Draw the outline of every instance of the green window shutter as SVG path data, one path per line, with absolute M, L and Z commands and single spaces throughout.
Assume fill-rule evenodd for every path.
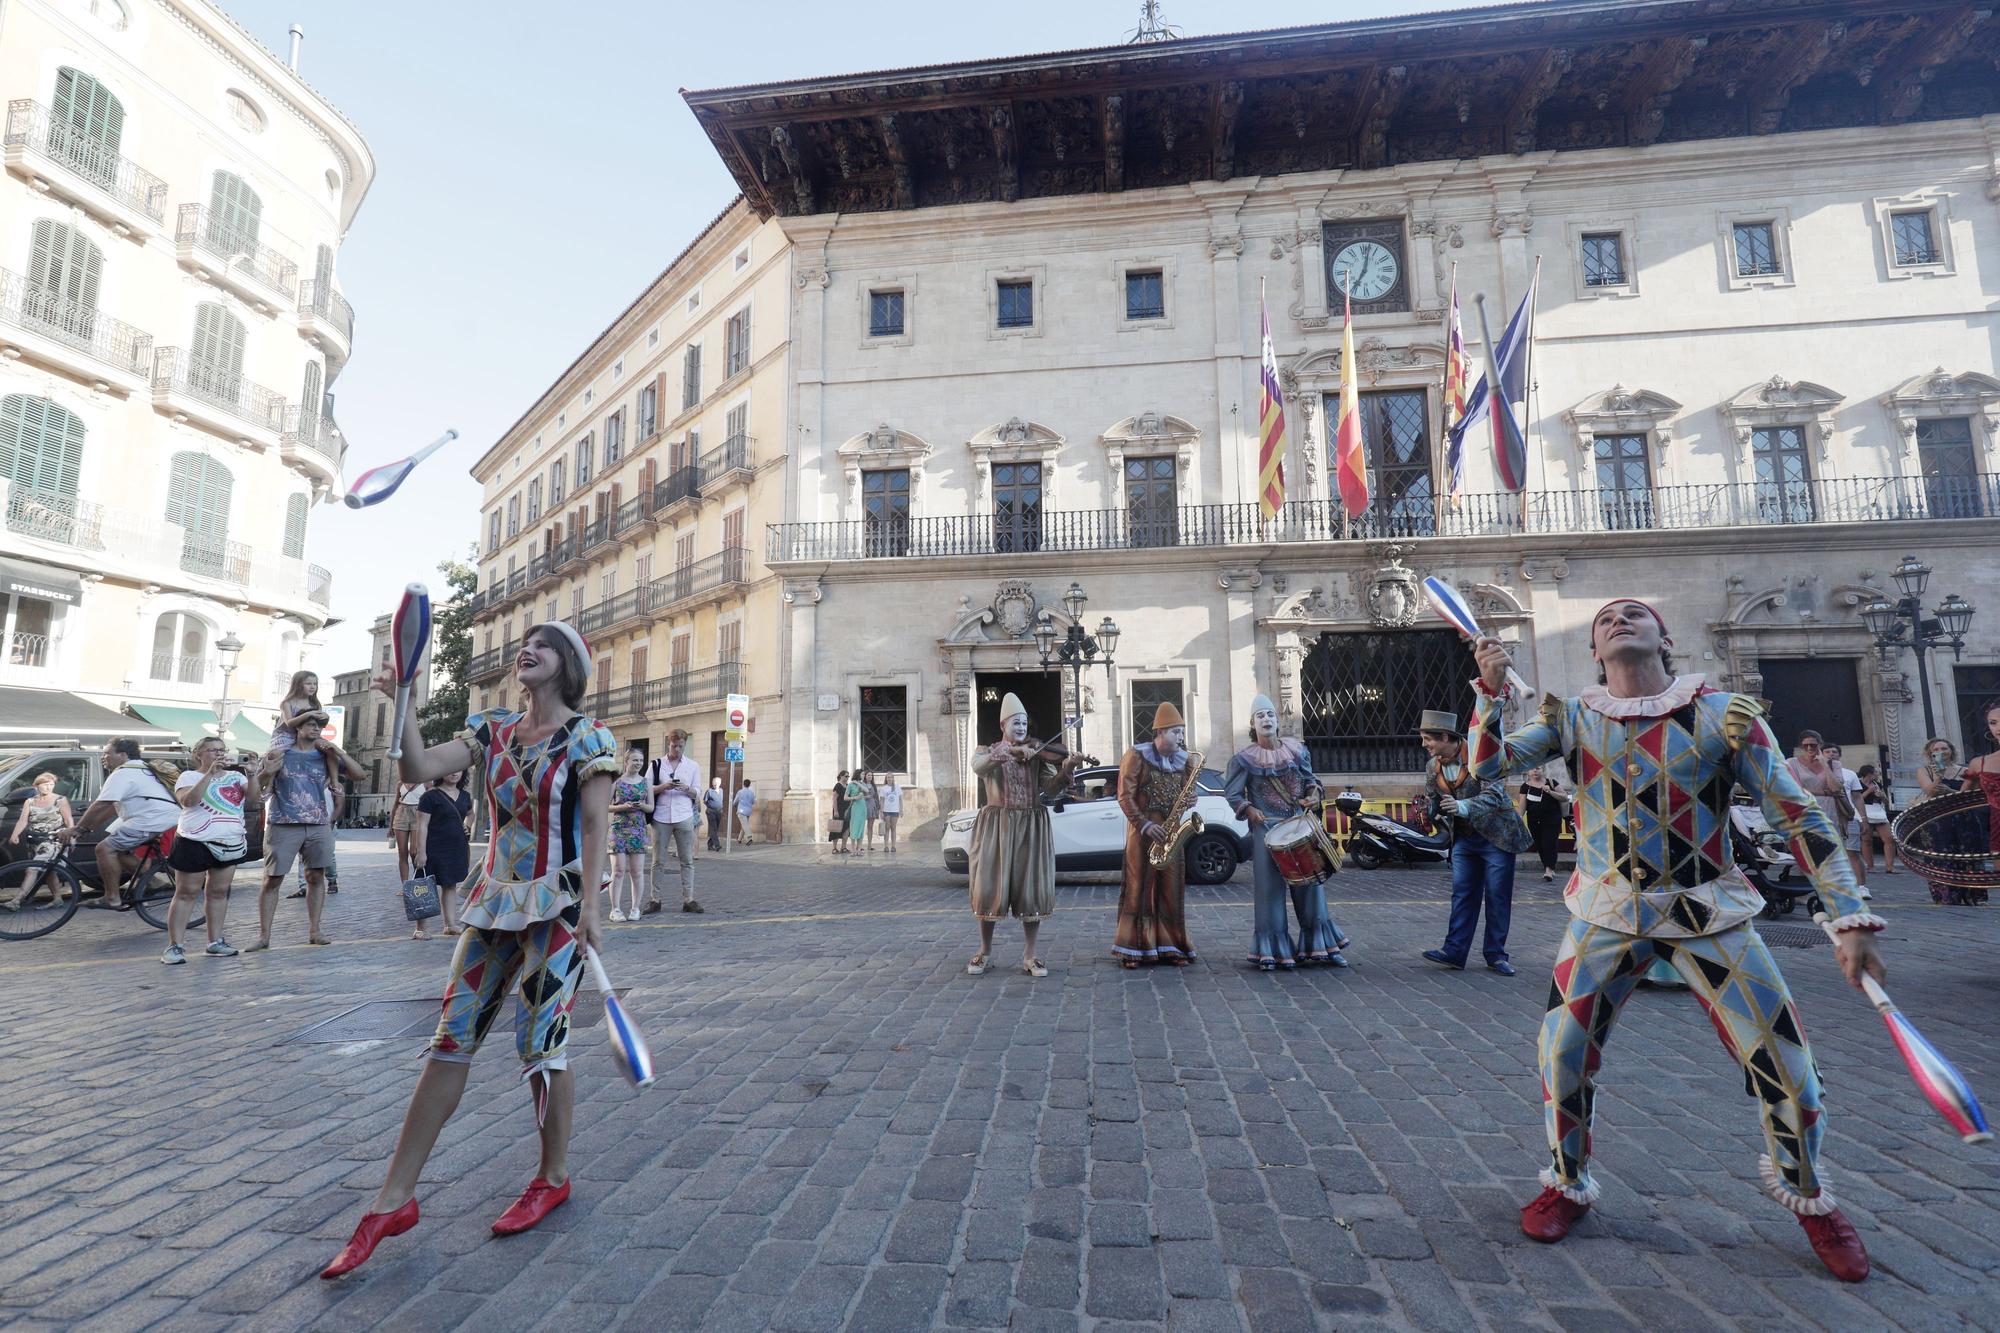
M 58 71 L 53 109 L 58 119 L 65 122 L 87 139 L 104 149 L 108 155 L 116 155 L 121 147 L 124 109 L 117 99 L 97 80 L 72 68 L 64 67 Z
M 14 486 L 42 493 L 74 497 L 79 493 L 81 460 L 85 434 L 83 423 L 73 414 L 45 398 L 15 394 L 0 398 L 0 473 Z
M 52 220 L 38 220 L 32 226 L 29 286 L 54 295 L 84 310 L 96 310 L 103 266 L 103 253 L 90 241 L 74 229 Z
M 249 251 L 258 244 L 262 206 L 261 199 L 247 182 L 232 173 L 217 170 L 212 183 L 209 224 L 210 240 L 233 250 Z
M 203 304 L 197 308 L 191 357 L 203 369 L 232 381 L 241 376 L 247 341 L 243 325 L 228 311 L 219 305 Z
M 333 253 L 330 247 L 322 244 L 317 247 L 314 275 L 316 296 L 323 299 L 330 294 L 330 286 L 333 263 Z
M 321 414 L 323 373 L 319 362 L 310 360 L 306 364 L 300 405 L 302 418 L 310 422 L 316 421 Z
M 283 553 L 287 558 L 300 559 L 304 557 L 309 505 L 308 497 L 302 494 L 295 494 L 287 500 L 283 545 Z

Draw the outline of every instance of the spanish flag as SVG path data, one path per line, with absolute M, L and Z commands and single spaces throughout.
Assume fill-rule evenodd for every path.
M 1341 351 L 1341 391 L 1339 413 L 1334 433 L 1334 468 L 1339 492 L 1346 514 L 1351 518 L 1358 518 L 1367 510 L 1369 503 L 1369 486 L 1358 399 L 1358 382 L 1352 324 L 1351 299 L 1348 295 L 1346 302 Z
M 1262 517 L 1267 521 L 1277 517 L 1285 501 L 1285 482 L 1283 464 L 1286 435 L 1284 405 L 1261 279 L 1260 281 L 1261 361 L 1259 492 Z

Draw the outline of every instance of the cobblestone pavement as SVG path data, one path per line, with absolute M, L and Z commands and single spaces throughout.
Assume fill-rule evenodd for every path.
M 534 1233 L 495 1241 L 487 1226 L 533 1173 L 533 1118 L 508 1035 L 497 1031 L 423 1180 L 423 1223 L 338 1284 L 316 1281 L 379 1182 L 418 1064 L 422 1037 L 288 1044 L 286 1037 L 371 999 L 435 1000 L 450 945 L 407 941 L 380 837 L 343 840 L 344 892 L 330 902 L 331 948 L 306 948 L 301 903 L 285 902 L 273 952 L 161 968 L 162 937 L 131 917 L 85 913 L 51 938 L 0 947 L 12 1006 L 2 1070 L 11 1130 L 0 1158 L 0 1322 L 15 1328 L 810 1329 L 1021 1328 L 2000 1328 L 2000 1154 L 1962 1145 L 1920 1099 L 1871 1010 L 1837 978 L 1826 949 L 1781 949 L 1830 1089 L 1829 1175 L 1875 1258 L 1875 1278 L 1850 1288 L 1823 1274 L 1794 1221 L 1755 1189 L 1756 1112 L 1707 1023 L 1685 996 L 1640 992 L 1610 1045 L 1597 1134 L 1604 1200 L 1560 1247 L 1527 1243 L 1515 1220 L 1544 1156 L 1532 1044 L 1563 912 L 1551 886 L 1524 877 L 1512 941 L 1522 976 L 1443 972 L 1416 957 L 1441 935 L 1446 883 L 1438 871 L 1350 872 L 1337 881 L 1336 915 L 1355 938 L 1351 971 L 1263 975 L 1241 963 L 1249 932 L 1248 880 L 1194 893 L 1195 967 L 1124 972 L 1109 959 L 1116 885 L 1066 882 L 1042 949 L 1052 975 L 1035 982 L 1014 972 L 1019 932 L 1003 926 L 994 974 L 965 977 L 974 927 L 932 844 L 891 860 L 759 847 L 698 863 L 707 916 L 664 915 L 613 930 L 606 960 L 653 1047 L 660 1084 L 635 1093 L 613 1075 L 600 1026 L 580 1031 L 576 1196 Z M 2000 1099 L 2000 909 L 1934 909 L 1907 875 L 1879 880 L 1893 993 L 1991 1099 Z M 235 941 L 254 934 L 254 894 L 237 897 Z

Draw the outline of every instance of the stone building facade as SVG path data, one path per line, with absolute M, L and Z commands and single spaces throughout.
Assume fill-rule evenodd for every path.
M 1325 773 L 1376 791 L 1402 791 L 1418 771 L 1417 710 L 1470 707 L 1468 652 L 1423 606 L 1415 581 L 1434 572 L 1456 581 L 1544 689 L 1569 693 L 1592 679 L 1586 621 L 1610 596 L 1644 594 L 1672 626 L 1679 668 L 1771 699 L 1781 733 L 1808 726 L 1908 766 L 1923 728 L 1911 658 L 1880 659 L 1860 619 L 1907 553 L 1934 566 L 1928 600 L 1954 590 L 1981 607 L 1961 661 L 1932 659 L 1938 730 L 1978 749 L 1960 714 L 2000 687 L 2000 565 L 1994 561 L 2000 403 L 1989 295 L 2000 246 L 2000 23 L 1956 5 L 1856 3 L 1838 20 L 1807 4 L 1562 2 L 690 94 L 688 100 L 753 204 L 775 216 L 793 245 L 791 513 L 766 538 L 787 610 L 785 828 L 812 830 L 834 770 L 860 765 L 903 772 L 919 816 L 972 800 L 967 764 L 1008 689 L 1028 700 L 1038 736 L 1080 714 L 1086 747 L 1111 760 L 1164 697 L 1181 704 L 1195 745 L 1220 760 L 1244 733 L 1251 696 L 1269 691 Z M 1526 493 L 1500 492 L 1484 435 L 1468 441 L 1465 479 L 1453 497 L 1440 422 L 1445 303 L 1455 273 L 1477 359 L 1479 293 L 1497 331 L 1538 272 Z M 1073 580 L 1122 628 L 1114 664 L 1070 698 L 1041 668 L 1031 631 Z M 1359 385 L 1374 503 L 1351 519 L 1329 495 L 1327 424 L 1341 387 L 1339 272 L 1352 274 Z M 1289 402 L 1288 506 L 1266 523 L 1254 504 L 1260 291 L 1265 296 Z
M 353 350 L 353 313 L 335 276 L 340 246 L 375 175 L 373 154 L 359 132 L 338 110 L 210 0 L 17 0 L 0 9 L 0 87 L 6 98 L 0 222 L 0 684 L 78 693 L 114 708 L 132 704 L 193 740 L 224 689 L 222 642 L 233 635 L 244 647 L 227 684 L 232 701 L 276 705 L 292 672 L 307 665 L 329 615 L 331 575 L 306 559 L 311 515 L 339 492 L 344 444 L 331 416 L 329 391 Z

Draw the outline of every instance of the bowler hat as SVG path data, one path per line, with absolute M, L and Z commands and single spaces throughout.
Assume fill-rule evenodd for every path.
M 1441 732 L 1462 738 L 1465 733 L 1456 714 L 1450 711 L 1426 709 L 1422 711 L 1418 732 Z

